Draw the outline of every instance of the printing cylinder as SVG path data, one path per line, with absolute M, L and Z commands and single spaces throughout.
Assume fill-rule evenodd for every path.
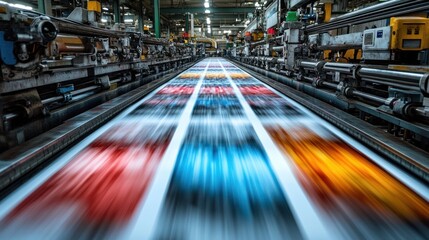
M 365 68 L 361 68 L 358 72 L 358 75 L 362 78 L 364 78 L 382 80 L 386 81 L 386 83 L 392 81 L 392 80 L 396 80 L 408 85 L 417 85 L 425 75 L 426 74 L 420 73 L 415 73 L 399 71 L 385 70 L 381 69 L 367 68 L 363 67 Z
M 353 74 L 357 67 L 356 65 L 352 64 L 341 63 L 327 62 L 323 67 L 324 70 L 327 71 L 333 71 L 342 73 L 347 74 Z

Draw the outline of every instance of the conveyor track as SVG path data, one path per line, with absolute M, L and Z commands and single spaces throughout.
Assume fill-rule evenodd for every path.
M 226 60 L 215 58 L 208 58 L 182 73 L 141 100 L 62 155 L 51 165 L 13 192 L 0 203 L 0 239 L 30 238 L 35 239 L 84 239 L 88 238 L 137 239 L 341 239 L 423 239 L 429 235 L 429 194 L 428 187 L 321 119 L 292 100 L 287 98 Z

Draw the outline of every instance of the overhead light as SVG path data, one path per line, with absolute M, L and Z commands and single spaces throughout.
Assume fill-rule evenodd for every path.
M 259 6 L 259 2 L 256 2 L 255 5 L 255 7 L 258 7 Z
M 134 20 L 134 15 L 133 15 L 129 13 L 127 15 L 127 12 L 124 16 L 124 22 L 127 23 L 132 23 Z
M 208 28 L 208 33 L 211 33 L 211 28 Z
M 206 9 L 205 12 L 206 14 L 210 14 L 211 11 L 208 9 Z
M 32 10 L 34 9 L 30 6 L 29 6 L 22 4 L 17 4 L 9 3 L 4 1 L 0 1 L 0 4 L 6 4 L 12 7 L 13 7 L 26 10 Z
M 101 8 L 105 11 L 106 11 L 110 10 L 106 7 Z
M 211 24 L 211 21 L 209 17 L 207 17 L 206 20 L 207 24 Z
M 103 18 L 102 17 L 101 22 L 106 23 L 107 21 L 107 19 Z
M 206 8 L 209 8 L 210 7 L 209 2 L 206 1 L 204 4 L 205 9 Z
M 182 27 L 182 31 L 185 31 L 184 27 L 183 29 Z

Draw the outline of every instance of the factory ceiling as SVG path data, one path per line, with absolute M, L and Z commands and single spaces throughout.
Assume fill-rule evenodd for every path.
M 184 19 L 184 15 L 188 12 L 194 14 L 194 18 L 199 22 L 203 23 L 208 16 L 211 20 L 211 25 L 214 27 L 220 27 L 220 25 L 238 25 L 243 23 L 248 16 L 248 13 L 253 13 L 255 9 L 255 4 L 258 0 L 208 0 L 208 8 L 205 0 L 161 0 L 161 14 L 167 18 L 173 20 Z

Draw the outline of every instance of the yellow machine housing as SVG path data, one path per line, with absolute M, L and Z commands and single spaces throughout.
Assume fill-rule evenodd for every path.
M 98 1 L 88 1 L 87 3 L 87 7 L 88 11 L 92 11 L 96 12 L 101 13 L 101 3 Z
M 420 17 L 392 17 L 390 21 L 390 25 L 392 30 L 391 41 L 391 50 L 414 51 L 420 51 L 425 49 L 429 49 L 429 38 L 427 37 L 429 34 L 429 19 Z

